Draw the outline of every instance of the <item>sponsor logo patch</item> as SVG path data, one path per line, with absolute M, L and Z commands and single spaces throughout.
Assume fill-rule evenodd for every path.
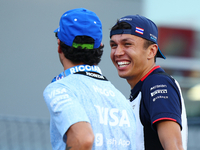
M 167 85 L 156 85 L 152 87 L 151 86 L 150 91 L 155 89 L 158 88 L 167 88 Z
M 153 98 L 153 102 L 154 102 L 158 99 L 168 99 L 168 96 L 158 96 L 155 98 Z
M 115 108 L 111 108 L 111 109 L 103 107 L 96 105 L 94 105 L 97 110 L 97 111 L 99 115 L 99 123 L 104 125 L 117 126 L 121 126 L 130 127 L 130 123 L 127 111 L 125 110 L 120 111 L 119 109 Z
M 94 91 L 101 94 L 106 96 L 110 96 L 115 97 L 115 93 L 111 90 L 105 89 L 103 89 L 97 86 L 93 86 Z
M 163 93 L 167 93 L 167 89 L 158 89 L 160 90 L 155 90 L 155 91 L 151 93 L 151 97 L 155 96 L 157 94 Z

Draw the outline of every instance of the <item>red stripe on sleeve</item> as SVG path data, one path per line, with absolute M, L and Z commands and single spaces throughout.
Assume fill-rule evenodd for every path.
M 153 123 L 153 124 L 159 121 L 167 120 L 177 122 L 177 120 L 172 118 L 162 118 L 155 120 Z

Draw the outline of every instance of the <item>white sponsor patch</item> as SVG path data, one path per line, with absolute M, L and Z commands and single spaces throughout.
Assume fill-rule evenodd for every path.
M 151 93 L 151 97 L 155 96 L 157 94 L 163 93 L 167 93 L 167 89 L 162 89 L 158 90 L 155 90 L 155 91 Z
M 100 79 L 104 79 L 104 76 L 98 74 L 87 72 L 86 71 L 86 75 L 93 77 L 99 78 Z
M 57 95 L 65 93 L 67 93 L 66 89 L 64 88 L 60 89 L 62 88 L 59 88 L 54 90 L 49 94 L 48 95 L 50 99 L 56 96 Z
M 118 20 L 121 21 L 127 21 L 125 20 L 130 21 L 133 19 L 131 18 L 122 18 Z
M 104 138 L 102 133 L 96 133 L 95 138 L 95 142 L 96 146 L 102 146 L 103 144 L 104 139 L 106 139 L 107 146 L 108 145 L 115 145 L 116 146 L 117 145 L 125 147 L 128 147 L 130 145 L 130 141 L 129 140 L 117 139 L 113 138 L 109 139 L 110 138 Z
M 98 106 L 99 105 L 94 105 L 96 108 L 99 115 L 99 120 L 100 124 L 108 125 L 109 124 L 111 126 L 126 126 L 130 127 L 130 124 L 127 112 L 126 110 L 122 110 L 120 113 L 119 109 L 115 108 L 111 108 L 111 109 Z M 121 116 L 119 115 L 122 114 Z
M 64 105 L 69 105 L 73 104 L 71 97 L 70 99 L 63 100 L 56 104 L 53 110 L 54 112 L 58 112 L 61 106 Z
M 96 133 L 95 140 L 96 146 L 102 146 L 103 144 L 103 135 L 100 133 Z
M 106 138 L 107 144 L 110 145 L 117 145 L 121 146 L 126 147 L 130 145 L 130 141 L 129 140 L 117 139 L 113 139 L 115 138 L 110 139 Z
M 69 95 L 67 94 L 63 94 L 65 95 L 61 95 L 56 97 L 52 100 L 50 104 L 51 106 L 52 107 L 57 104 L 60 100 L 67 99 L 69 98 Z
M 158 96 L 155 98 L 153 98 L 153 102 L 154 102 L 158 99 L 168 99 L 168 96 Z
M 84 65 L 79 65 L 81 66 L 76 66 L 72 68 L 70 68 L 70 72 L 71 74 L 81 71 L 97 71 L 101 73 L 101 72 L 98 66 L 94 66 Z
M 94 91 L 104 95 L 106 96 L 110 96 L 114 97 L 115 95 L 115 93 L 111 90 L 99 88 L 98 86 L 93 86 Z
M 168 86 L 166 85 L 156 85 L 152 87 L 151 86 L 150 91 L 155 89 L 158 88 L 166 88 Z

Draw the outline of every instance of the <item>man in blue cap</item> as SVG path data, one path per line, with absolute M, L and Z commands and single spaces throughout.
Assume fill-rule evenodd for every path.
M 131 15 L 120 18 L 112 28 L 110 32 L 111 59 L 118 71 L 118 75 L 122 78 L 126 79 L 131 87 L 130 101 L 136 115 L 137 129 L 137 136 L 136 140 L 137 146 L 137 150 L 183 150 L 187 150 L 187 121 L 184 102 L 178 82 L 170 76 L 166 74 L 162 68 L 156 65 L 156 58 L 159 57 L 165 59 L 165 58 L 158 46 L 157 39 L 158 41 L 158 33 L 157 26 L 150 20 L 145 17 L 138 15 Z
M 135 138 L 136 128 L 134 112 L 131 106 L 123 95 L 103 76 L 99 67 L 97 66 L 100 61 L 103 52 L 102 37 L 102 26 L 101 22 L 95 13 L 89 10 L 81 8 L 65 11 L 60 20 L 60 26 L 55 31 L 58 44 L 58 52 L 60 60 L 64 68 L 64 71 L 54 78 L 51 83 L 45 89 L 43 94 L 50 113 L 50 130 L 51 142 L 53 150 L 109 150 L 136 150 Z

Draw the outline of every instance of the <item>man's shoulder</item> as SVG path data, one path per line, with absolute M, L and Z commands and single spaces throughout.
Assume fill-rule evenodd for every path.
M 61 79 L 51 83 L 49 85 L 48 84 L 44 90 L 43 95 L 45 96 L 47 94 L 51 93 L 55 91 L 58 91 L 64 88 L 67 89 L 68 89 L 68 86 L 66 86 L 70 84 L 66 84 L 66 80 L 65 82 L 64 79 L 65 78 Z
M 154 72 L 149 75 L 144 81 L 144 84 L 158 83 L 161 82 L 168 82 L 170 80 L 174 80 L 173 77 L 165 72 L 161 71 L 160 72 L 158 71 L 159 72 Z
M 158 88 L 159 86 L 160 88 L 167 87 L 171 87 L 175 86 L 175 79 L 171 76 L 166 73 L 161 71 L 162 72 L 156 72 L 149 75 L 143 82 L 142 91 L 145 90 L 146 92 L 146 90 L 150 91 L 156 87 Z

